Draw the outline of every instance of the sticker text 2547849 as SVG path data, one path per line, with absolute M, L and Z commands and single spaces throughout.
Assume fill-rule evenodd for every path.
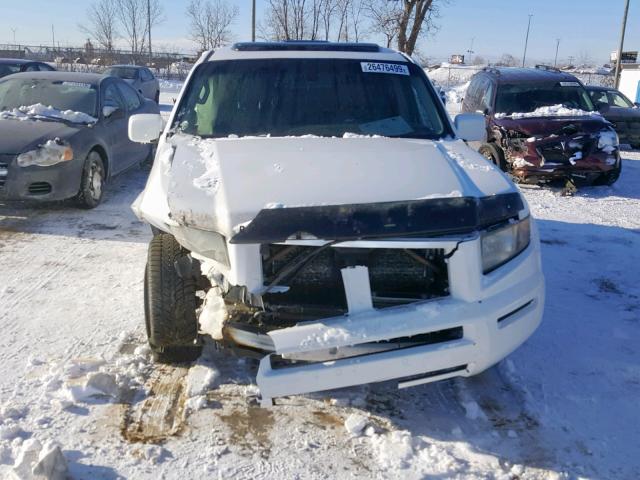
M 366 62 L 361 62 L 361 67 L 363 72 L 368 73 L 382 73 L 404 75 L 409 75 L 409 71 L 408 66 L 404 65 L 388 63 Z

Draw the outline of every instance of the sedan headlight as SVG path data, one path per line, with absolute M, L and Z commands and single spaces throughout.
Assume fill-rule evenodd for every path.
M 17 158 L 17 164 L 22 167 L 33 166 L 31 165 L 42 166 L 50 166 L 65 161 L 69 161 L 73 159 L 73 151 L 71 147 L 63 142 L 58 138 L 48 141 L 36 149 L 20 154 Z
M 508 223 L 486 231 L 482 233 L 481 238 L 483 273 L 489 273 L 515 257 L 529 246 L 531 234 L 530 217 Z

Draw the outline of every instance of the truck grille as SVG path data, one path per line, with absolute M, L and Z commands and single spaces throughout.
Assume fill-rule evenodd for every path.
M 375 308 L 382 308 L 440 297 L 448 295 L 448 272 L 443 249 L 355 248 L 327 248 L 286 278 L 277 284 L 280 293 L 267 293 L 264 297 L 265 304 L 278 308 L 289 306 L 294 308 L 331 309 L 338 313 L 347 311 L 347 304 L 340 269 L 351 266 L 366 266 L 369 271 L 372 300 Z M 282 271 L 319 247 L 280 245 L 262 245 L 262 264 L 265 285 L 270 285 Z

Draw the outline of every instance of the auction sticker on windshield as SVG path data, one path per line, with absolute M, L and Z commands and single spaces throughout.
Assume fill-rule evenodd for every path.
M 361 67 L 363 72 L 368 73 L 382 73 L 404 75 L 409 75 L 409 70 L 407 66 L 403 65 L 387 63 L 361 62 Z

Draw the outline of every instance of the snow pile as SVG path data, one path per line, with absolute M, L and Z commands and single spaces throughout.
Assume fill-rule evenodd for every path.
M 560 104 L 556 105 L 540 107 L 531 112 L 518 112 L 509 114 L 503 113 L 496 113 L 495 116 L 496 119 L 508 118 L 515 119 L 541 117 L 574 117 L 587 116 L 600 117 L 600 113 L 585 111 L 580 109 L 568 108 Z
M 403 469 L 408 467 L 410 462 L 414 456 L 413 438 L 410 432 L 402 430 L 396 430 L 385 434 L 377 435 L 373 435 L 370 440 L 374 455 L 383 469 Z
M 351 414 L 344 422 L 345 429 L 353 436 L 359 436 L 364 431 L 368 424 L 368 420 L 365 416 L 357 414 Z
M 43 446 L 37 439 L 29 439 L 23 443 L 22 447 L 13 468 L 9 474 L 9 479 L 20 480 L 66 480 L 68 477 L 68 468 L 66 460 L 61 450 L 60 446 L 52 442 L 48 442 Z
M 50 106 L 46 106 L 40 103 L 29 106 L 24 106 L 0 112 L 0 119 L 14 119 L 23 120 L 45 118 L 50 118 L 68 121 L 75 123 L 96 123 L 98 119 L 85 113 L 69 110 L 62 111 Z
M 226 311 L 224 302 L 217 288 L 211 288 L 206 295 L 202 309 L 199 316 L 199 323 L 201 332 L 208 334 L 215 340 L 222 340 L 223 336 L 222 330 L 226 316 Z
M 461 104 L 464 98 L 465 93 L 469 86 L 470 82 L 467 82 L 445 90 L 445 93 L 447 101 L 447 105 L 456 105 Z
M 184 404 L 188 409 L 193 411 L 202 409 L 207 404 L 206 393 L 215 387 L 217 382 L 220 377 L 220 372 L 210 365 L 202 361 L 189 369 L 189 373 L 187 374 L 186 387 L 187 402 Z
M 466 83 L 470 81 L 471 77 L 484 68 L 486 66 L 480 65 L 469 66 L 467 65 L 452 65 L 448 63 L 442 63 L 440 67 L 429 70 L 425 70 L 425 72 L 430 79 L 441 85 L 449 87 Z

